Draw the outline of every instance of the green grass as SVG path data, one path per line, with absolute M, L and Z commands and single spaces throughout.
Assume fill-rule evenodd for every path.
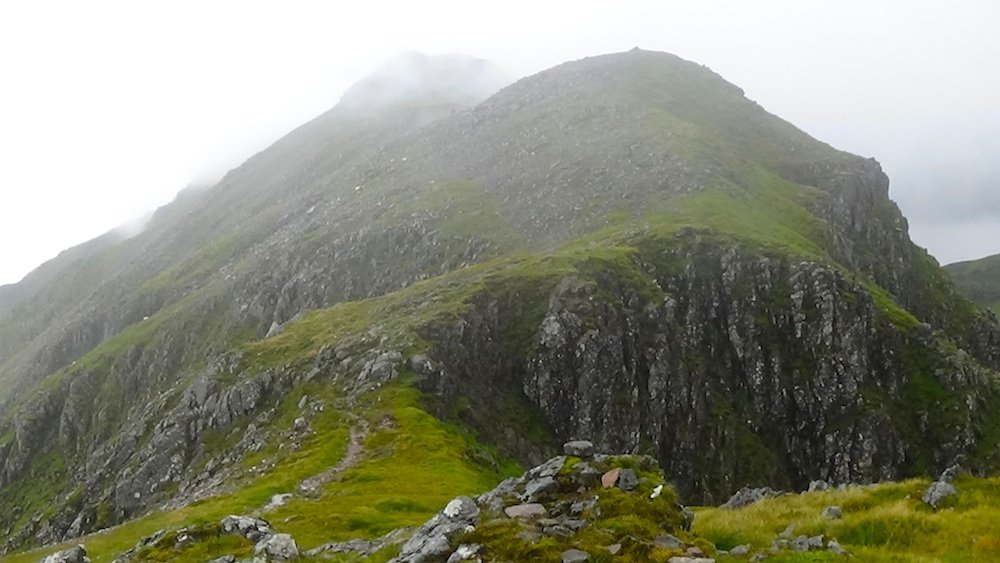
M 400 196 L 389 195 L 389 211 L 381 215 L 378 220 L 379 224 L 388 227 L 404 224 L 411 218 L 423 216 L 433 217 L 435 226 L 443 237 L 467 238 L 474 237 L 496 241 L 509 248 L 523 243 L 523 239 L 508 225 L 502 214 L 502 205 L 495 197 L 487 193 L 480 187 L 468 181 L 432 183 L 415 194 L 407 194 Z
M 375 430 L 365 442 L 365 458 L 327 484 L 318 499 L 293 498 L 287 505 L 265 516 L 279 531 L 291 533 L 305 550 L 329 541 L 376 537 L 390 530 L 422 523 L 451 499 L 462 494 L 475 494 L 493 487 L 501 479 L 520 471 L 517 466 L 505 461 L 497 469 L 481 465 L 467 453 L 476 447 L 475 441 L 458 427 L 441 422 L 421 409 L 418 391 L 402 383 L 361 398 L 355 411 L 368 420 L 374 430 L 382 423 L 383 429 Z M 314 433 L 298 451 L 283 453 L 272 447 L 263 457 L 277 456 L 275 468 L 262 477 L 248 480 L 236 493 L 210 498 L 179 510 L 156 513 L 81 539 L 96 563 L 107 562 L 156 530 L 215 524 L 228 514 L 247 513 L 264 505 L 275 494 L 295 491 L 298 483 L 335 465 L 344 455 L 349 425 L 342 411 L 329 407 L 310 422 Z M 219 550 L 206 552 L 207 547 L 172 553 L 172 561 L 204 561 L 208 555 L 223 555 L 233 541 L 223 538 L 214 543 Z M 55 548 L 4 557 L 2 561 L 19 562 L 35 561 Z M 315 387 L 300 390 L 311 397 L 330 399 L 329 393 Z M 275 426 L 291 423 L 281 414 Z M 293 404 L 299 395 L 290 395 L 284 404 Z
M 396 386 L 382 391 L 368 408 L 367 417 L 372 427 L 384 426 L 368 437 L 365 443 L 368 459 L 338 476 L 318 499 L 296 498 L 269 516 L 274 523 L 287 521 L 282 528 L 295 536 L 302 546 L 309 548 L 331 541 L 376 537 L 399 527 L 419 525 L 453 498 L 461 494 L 474 495 L 491 488 L 501 479 L 519 472 L 519 467 L 508 462 L 495 469 L 477 462 L 468 452 L 475 441 L 459 428 L 439 421 L 419 407 L 419 392 L 407 386 Z
M 944 268 L 958 287 L 972 300 L 982 305 L 987 305 L 993 308 L 1000 303 L 1000 254 L 975 260 L 952 264 Z
M 960 494 L 947 500 L 936 512 L 919 499 L 930 482 L 922 479 L 863 487 L 853 486 L 844 491 L 829 491 L 787 495 L 762 501 L 740 509 L 702 508 L 696 510 L 694 532 L 726 549 L 742 544 L 750 544 L 756 549 L 765 548 L 790 524 L 794 525 L 794 536 L 824 534 L 826 538 L 836 539 L 859 560 L 878 562 L 927 562 L 1000 561 L 1000 529 L 996 524 L 1000 519 L 1000 478 L 976 478 L 965 476 L 955 481 Z M 768 561 L 833 561 L 829 554 L 788 554 Z M 827 520 L 821 515 L 823 508 L 832 505 L 841 506 L 844 518 L 837 520 Z

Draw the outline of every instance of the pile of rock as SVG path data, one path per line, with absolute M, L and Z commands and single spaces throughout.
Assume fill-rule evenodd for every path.
M 775 538 L 767 548 L 758 550 L 750 557 L 750 561 L 762 561 L 771 556 L 780 554 L 784 552 L 828 551 L 839 555 L 848 555 L 847 551 L 835 540 L 826 538 L 822 534 L 814 536 L 794 535 L 794 525 L 790 525 Z M 734 547 L 726 552 L 719 551 L 728 555 L 741 557 L 749 555 L 754 548 L 749 544 L 745 544 Z
M 281 562 L 297 559 L 300 555 L 298 546 L 292 535 L 275 532 L 267 521 L 249 516 L 231 515 L 225 518 L 216 526 L 193 528 L 185 528 L 169 533 L 164 529 L 142 539 L 132 548 L 115 559 L 113 563 L 126 563 L 142 558 L 144 551 L 154 548 L 166 547 L 179 550 L 206 537 L 217 536 L 217 534 L 242 536 L 254 544 L 253 557 L 246 563 L 262 563 Z M 232 555 L 224 555 L 209 563 L 236 563 L 237 559 Z M 64 563 L 64 560 L 60 559 L 44 563 Z M 66 563 L 78 563 L 74 560 L 65 560 Z
M 274 532 L 268 522 L 262 519 L 243 516 L 229 515 L 220 522 L 221 531 L 225 534 L 240 535 L 255 543 L 254 552 L 255 560 L 262 562 L 271 561 L 279 562 L 299 558 L 299 550 L 296 541 L 288 534 Z M 230 563 L 236 559 L 231 556 L 225 561 L 215 560 L 219 563 Z
M 563 547 L 559 557 L 563 563 L 581 563 L 593 560 L 600 550 L 601 557 L 618 554 L 639 544 L 646 550 L 664 550 L 671 563 L 713 563 L 699 547 L 689 544 L 671 533 L 682 535 L 693 517 L 678 506 L 664 503 L 662 476 L 655 480 L 649 477 L 658 473 L 656 461 L 648 456 L 612 456 L 595 454 L 593 443 L 574 440 L 564 445 L 564 455 L 553 458 L 518 477 L 507 479 L 494 489 L 474 499 L 467 497 L 456 498 L 417 531 L 402 547 L 399 555 L 392 563 L 446 563 L 494 561 L 497 547 L 490 543 L 489 534 L 477 535 L 477 531 L 498 525 L 512 531 L 511 540 L 531 546 L 546 538 Z M 601 515 L 601 498 L 609 488 L 637 496 L 632 498 L 664 508 L 669 517 L 656 522 L 662 532 L 654 537 L 616 536 L 609 530 L 600 530 L 609 541 L 596 545 L 578 541 L 581 531 L 595 527 Z

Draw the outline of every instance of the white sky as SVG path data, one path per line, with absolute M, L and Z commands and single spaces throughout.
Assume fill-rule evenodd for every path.
M 619 1 L 393 2 L 245 1 L 58 1 L 4 0 L 0 5 L 0 283 L 13 282 L 59 251 L 100 234 L 162 204 L 193 179 L 231 168 L 287 131 L 334 105 L 345 88 L 388 58 L 410 49 L 432 54 L 463 53 L 492 60 L 520 77 L 580 57 L 633 48 L 664 50 L 710 66 L 771 111 L 837 147 L 880 159 L 893 180 L 892 195 L 910 218 L 913 238 L 945 262 L 1000 252 L 1000 163 L 995 162 L 1000 151 L 1000 3 L 990 0 L 914 1 Z

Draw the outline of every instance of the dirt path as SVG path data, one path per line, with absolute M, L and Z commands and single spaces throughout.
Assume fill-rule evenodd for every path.
M 299 483 L 297 487 L 297 493 L 303 496 L 312 497 L 318 496 L 323 485 L 330 481 L 334 476 L 356 465 L 362 458 L 364 451 L 364 441 L 370 433 L 370 425 L 362 418 L 358 417 L 354 420 L 355 424 L 351 427 L 349 440 L 345 454 L 335 466 L 321 473 L 308 478 Z

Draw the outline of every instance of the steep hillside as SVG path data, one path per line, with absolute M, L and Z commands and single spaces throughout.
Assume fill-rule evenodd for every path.
M 965 295 L 978 304 L 991 309 L 996 313 L 1000 315 L 1000 254 L 976 260 L 951 264 L 945 267 L 955 284 Z
M 187 192 L 156 213 L 143 233 L 53 264 L 41 284 L 5 289 L 11 308 L 0 316 L 0 518 L 8 550 L 65 539 L 126 522 L 96 539 L 106 561 L 157 529 L 213 521 L 231 512 L 273 512 L 306 547 L 357 537 L 369 538 L 421 521 L 454 495 L 475 493 L 523 464 L 540 462 L 571 437 L 593 439 L 602 451 L 652 455 L 685 502 L 716 502 L 747 484 L 801 489 L 818 477 L 837 483 L 866 482 L 934 473 L 959 460 L 977 472 L 1000 464 L 1000 325 L 960 295 L 934 260 L 908 240 L 906 221 L 888 197 L 888 180 L 876 162 L 834 150 L 768 113 L 710 70 L 670 55 L 639 50 L 567 63 L 510 85 L 471 108 L 467 91 L 445 100 L 436 80 L 367 80 L 339 105 L 261 152 L 209 190 Z M 480 63 L 418 65 L 419 69 L 464 73 L 476 87 L 494 73 Z M 295 494 L 288 505 L 268 506 L 272 494 Z M 402 97 L 369 93 L 387 81 Z

